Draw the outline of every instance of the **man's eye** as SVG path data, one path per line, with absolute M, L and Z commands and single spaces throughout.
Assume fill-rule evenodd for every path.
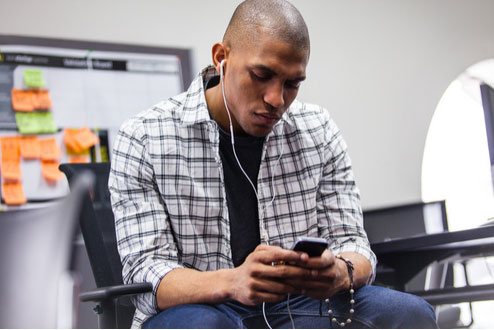
M 287 82 L 286 85 L 287 88 L 294 89 L 298 89 L 300 86 L 300 82 Z
M 270 77 L 266 76 L 261 76 L 254 73 L 251 73 L 251 76 L 256 80 L 263 82 L 267 81 L 271 78 Z

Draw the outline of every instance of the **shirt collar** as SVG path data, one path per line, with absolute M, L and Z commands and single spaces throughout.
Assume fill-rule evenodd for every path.
M 182 123 L 186 125 L 191 125 L 214 120 L 210 117 L 205 96 L 205 88 L 204 83 L 213 77 L 219 75 L 214 66 L 210 65 L 202 70 L 192 82 L 186 93 L 183 109 Z M 292 106 L 285 112 L 280 120 L 273 128 L 273 130 L 284 122 L 292 126 L 294 125 L 289 113 Z M 293 103 L 297 103 L 296 99 Z
M 204 81 L 213 76 L 218 74 L 213 66 L 209 66 L 204 68 L 192 82 L 187 91 L 185 100 L 183 106 L 183 111 L 182 122 L 186 125 L 191 125 L 212 120 L 210 119 L 205 96 Z

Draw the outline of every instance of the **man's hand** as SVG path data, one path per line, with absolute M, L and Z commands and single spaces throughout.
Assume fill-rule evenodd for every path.
M 294 263 L 294 265 L 311 270 L 310 277 L 296 278 L 297 279 L 287 278 L 284 282 L 288 285 L 298 289 L 302 294 L 315 299 L 323 299 L 328 298 L 341 291 L 348 289 L 350 285 L 350 280 L 346 263 L 342 260 L 338 259 L 330 250 L 325 250 L 321 256 L 310 258 L 306 261 Z M 369 261 L 360 254 L 350 252 L 341 254 L 351 260 L 357 268 L 354 274 L 354 282 L 355 288 L 359 287 L 365 284 L 369 276 L 371 267 Z
M 235 269 L 235 284 L 231 298 L 241 303 L 248 305 L 253 305 L 265 302 L 277 302 L 285 299 L 287 294 L 302 293 L 298 283 L 311 279 L 311 274 L 314 270 L 294 265 L 305 265 L 308 261 L 308 255 L 305 253 L 288 250 L 273 246 L 259 245 L 246 259 L 243 264 Z M 310 264 L 317 268 L 318 262 L 314 261 Z
M 217 304 L 232 300 L 248 305 L 253 305 L 265 302 L 276 302 L 284 300 L 287 294 L 302 294 L 316 299 L 327 298 L 340 291 L 348 288 L 348 275 L 345 263 L 337 258 L 329 251 L 325 251 L 321 257 L 309 258 L 306 253 L 284 249 L 273 246 L 259 245 L 246 259 L 242 265 L 233 269 L 222 269 L 215 271 L 198 271 L 193 269 L 181 268 L 172 270 L 161 280 L 156 296 L 158 307 L 161 310 L 177 305 L 197 303 Z M 364 284 L 371 271 L 370 262 L 364 257 L 356 253 L 341 253 L 345 257 L 351 259 L 355 266 L 354 280 L 356 288 Z

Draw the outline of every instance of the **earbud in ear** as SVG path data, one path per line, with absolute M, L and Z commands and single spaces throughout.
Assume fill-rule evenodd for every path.
M 221 59 L 220 66 L 220 75 L 223 76 L 223 69 L 224 71 L 223 67 L 225 60 L 224 58 L 222 61 Z

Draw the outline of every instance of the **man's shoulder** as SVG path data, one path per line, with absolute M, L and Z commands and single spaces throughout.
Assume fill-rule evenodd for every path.
M 312 129 L 321 126 L 325 126 L 330 124 L 331 118 L 328 110 L 322 106 L 314 104 L 302 102 L 295 100 L 290 107 L 286 114 L 287 116 L 287 120 L 289 121 L 299 129 Z
M 134 130 L 140 127 L 159 125 L 161 125 L 165 122 L 170 122 L 172 123 L 180 121 L 182 114 L 183 106 L 186 95 L 186 93 L 182 93 L 180 94 L 160 102 L 126 120 L 121 126 L 121 130 Z

